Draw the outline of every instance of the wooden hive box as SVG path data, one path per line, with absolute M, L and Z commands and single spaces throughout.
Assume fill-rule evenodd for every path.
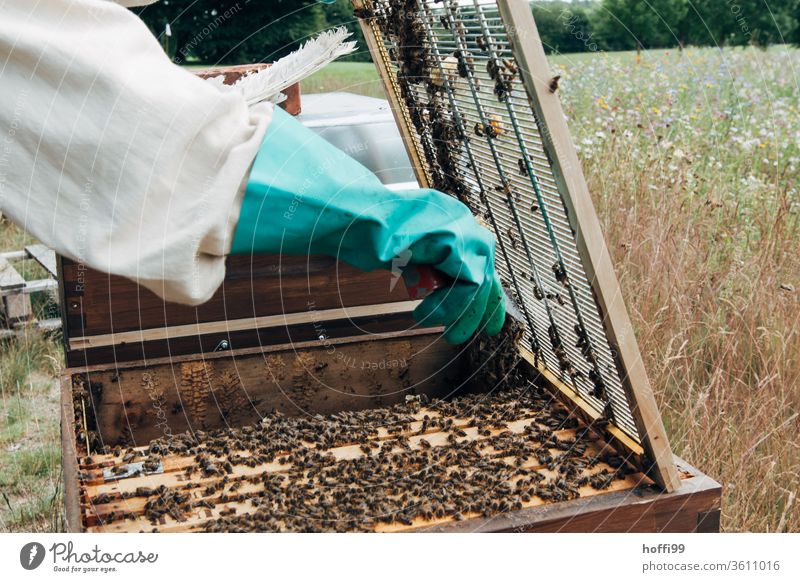
M 474 372 L 492 348 L 447 345 L 438 328 L 418 328 L 410 314 L 415 304 L 387 272 L 363 273 L 325 257 L 258 256 L 229 258 L 226 280 L 212 300 L 197 308 L 168 304 L 128 280 L 96 272 L 65 258 L 59 258 L 66 368 L 62 375 L 62 439 L 67 521 L 70 531 L 186 531 L 243 530 L 508 531 L 718 531 L 720 486 L 697 470 L 669 456 L 676 481 L 667 487 L 645 447 L 614 427 L 523 350 L 516 360 L 518 395 L 502 391 L 502 382 Z M 281 513 L 290 503 L 315 510 L 328 506 L 335 497 L 343 506 L 355 500 L 336 496 L 342 485 L 321 477 L 332 470 L 351 479 L 354 466 L 361 471 L 382 453 L 396 459 L 391 483 L 371 482 L 376 495 L 398 511 L 334 524 L 317 519 L 299 520 Z M 419 455 L 448 451 L 471 455 L 474 466 L 442 453 L 435 458 L 446 461 L 431 478 L 444 479 L 445 498 L 416 513 L 404 506 L 405 493 L 420 476 Z M 482 508 L 449 493 L 491 466 L 499 493 L 485 493 Z M 567 493 L 550 491 L 566 463 L 579 468 L 583 479 Z M 233 430 L 240 440 L 224 458 L 210 445 L 218 433 Z M 454 396 L 490 416 L 492 410 L 504 410 L 506 415 L 489 421 L 470 410 L 441 404 Z M 325 442 L 318 434 L 346 420 L 350 424 Z M 271 442 L 294 442 L 287 450 L 265 449 Z M 532 483 L 526 491 L 519 489 L 520 478 Z M 180 448 L 194 438 L 191 451 Z M 528 453 L 508 454 L 522 446 Z M 360 433 L 357 421 L 370 428 Z
M 228 474 L 185 473 L 195 454 L 163 454 L 152 471 L 145 469 L 153 442 L 169 442 L 177 435 L 256 425 L 277 410 L 288 417 L 362 410 L 376 412 L 404 401 L 409 394 L 446 398 L 461 384 L 467 364 L 457 349 L 442 343 L 439 330 L 416 330 L 334 338 L 321 345 L 318 340 L 241 348 L 232 350 L 78 366 L 65 370 L 62 376 L 62 447 L 68 527 L 75 532 L 203 531 L 231 512 L 242 519 L 255 509 L 252 499 L 263 499 L 259 478 L 290 471 L 279 458 L 254 465 L 236 464 Z M 655 532 L 719 531 L 720 486 L 676 457 L 681 482 L 677 490 L 666 494 L 636 466 L 634 458 L 618 456 L 612 439 L 599 432 L 585 437 L 588 447 L 579 457 L 601 459 L 587 474 L 617 470 L 608 454 L 629 461 L 626 474 L 600 489 L 585 483 L 577 498 L 561 501 L 534 497 L 518 509 L 454 517 L 372 523 L 376 531 L 632 531 Z M 538 409 L 508 419 L 504 429 L 492 428 L 492 434 L 481 435 L 473 419 L 453 417 L 456 428 L 464 431 L 461 442 L 486 439 L 506 431 L 522 434 L 528 425 L 555 419 L 554 435 L 569 440 L 590 425 L 573 407 L 554 398 L 545 415 Z M 423 406 L 410 425 L 402 425 L 412 449 L 421 450 L 423 439 L 434 448 L 448 446 L 449 431 L 435 425 L 426 430 L 422 420 L 438 413 Z M 181 492 L 196 506 L 152 519 L 146 506 L 167 493 L 171 495 Z M 359 440 L 333 445 L 328 451 L 344 463 L 365 455 Z M 559 473 L 535 456 L 520 465 L 551 480 Z M 379 446 L 393 437 L 392 425 L 388 420 L 369 440 Z M 325 487 L 307 492 L 310 503 L 327 492 Z M 313 522 L 291 530 L 315 531 L 319 525 Z M 556 457 L 560 449 L 547 446 L 544 450 Z M 505 461 L 516 466 L 517 459 L 509 456 Z M 416 475 L 417 467 L 409 467 L 409 477 Z
M 247 500 L 228 500 L 234 491 L 207 491 L 209 484 L 223 481 L 224 476 L 185 475 L 186 455 L 164 455 L 156 472 L 137 475 L 151 442 L 183 433 L 253 425 L 276 409 L 287 416 L 382 408 L 403 402 L 408 394 L 448 397 L 462 383 L 471 365 L 461 349 L 442 342 L 439 329 L 414 329 L 402 289 L 388 293 L 390 273 L 349 273 L 346 281 L 339 280 L 339 291 L 331 298 L 333 265 L 321 258 L 307 262 L 285 257 L 257 257 L 263 269 L 240 271 L 234 258 L 223 289 L 210 303 L 195 310 L 164 303 L 129 281 L 83 269 L 62 257 L 62 288 L 66 308 L 64 334 L 70 367 L 62 373 L 62 441 L 67 519 L 70 531 L 201 531 L 228 510 L 244 516 L 251 507 Z M 712 480 L 676 458 L 681 482 L 677 490 L 666 493 L 632 463 L 631 472 L 605 489 L 582 486 L 579 498 L 557 502 L 535 498 L 519 510 L 497 512 L 488 519 L 479 513 L 461 522 L 454 519 L 413 520 L 411 526 L 393 522 L 375 524 L 378 531 L 718 531 L 720 486 Z M 195 502 L 210 502 L 175 518 L 165 514 L 156 523 L 145 517 L 145 506 L 159 487 L 188 492 Z M 553 399 L 553 409 L 559 412 L 560 437 L 569 438 L 589 424 L 574 404 Z M 447 432 L 435 427 L 420 433 L 424 409 L 414 425 L 405 428 L 415 449 L 423 438 L 435 447 L 446 445 Z M 231 484 L 265 473 L 285 470 L 282 465 L 268 464 L 235 466 Z M 586 458 L 616 451 L 613 435 L 592 434 Z M 307 319 L 306 287 L 299 293 L 294 280 L 308 281 L 309 272 L 316 274 L 308 293 L 328 314 Z M 256 305 L 287 305 L 286 319 L 251 311 L 251 287 L 264 299 Z M 364 454 L 353 441 L 330 449 L 344 461 Z M 88 338 L 129 337 L 137 324 L 145 341 L 130 339 L 95 347 Z M 468 418 L 454 420 L 469 440 L 481 438 Z M 336 310 L 369 305 L 369 313 L 350 320 Z M 510 430 L 520 431 L 535 417 L 509 419 Z M 531 458 L 524 466 L 552 477 L 545 464 Z M 227 323 L 251 319 L 250 328 L 226 330 Z M 521 364 L 533 380 L 548 385 L 524 359 Z M 277 276 L 288 264 L 303 274 Z M 383 431 L 370 440 L 385 442 L 391 434 Z M 103 445 L 122 452 L 103 455 Z M 398 305 L 398 315 L 391 314 L 386 305 Z M 237 495 L 259 492 L 237 487 Z M 227 311 L 232 319 L 214 319 Z M 317 338 L 322 325 L 327 339 Z M 218 349 L 226 341 L 233 349 Z M 196 330 L 187 335 L 182 325 Z M 139 455 L 126 460 L 132 449 Z M 609 467 L 602 460 L 595 468 Z

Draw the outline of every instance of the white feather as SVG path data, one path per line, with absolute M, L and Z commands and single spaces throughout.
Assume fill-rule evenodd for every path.
M 249 73 L 230 86 L 223 84 L 223 76 L 210 77 L 206 80 L 222 91 L 233 90 L 241 91 L 249 106 L 265 100 L 279 102 L 283 90 L 321 69 L 334 60 L 355 50 L 357 42 L 344 40 L 351 35 L 343 26 L 322 33 L 313 39 L 308 41 L 299 49 L 277 61 L 268 68 Z

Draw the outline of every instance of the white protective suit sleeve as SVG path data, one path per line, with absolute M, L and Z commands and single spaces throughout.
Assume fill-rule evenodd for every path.
M 122 6 L 103 0 L 0 0 L 0 211 L 56 251 L 90 267 L 131 278 L 167 300 L 195 305 L 208 300 L 221 283 L 249 172 L 272 115 L 272 104 L 264 103 L 249 108 L 239 92 L 223 92 L 172 63 L 142 21 Z

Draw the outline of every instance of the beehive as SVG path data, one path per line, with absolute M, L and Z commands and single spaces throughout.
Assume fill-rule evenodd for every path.
M 68 518 L 71 529 L 97 531 L 714 531 L 719 523 L 719 485 L 672 456 L 561 110 L 527 2 L 354 1 L 420 184 L 435 187 L 459 197 L 495 230 L 499 242 L 498 269 L 524 315 L 524 329 L 492 340 L 477 336 L 466 348 L 444 344 L 439 329 L 417 328 L 409 315 L 415 304 L 386 272 L 363 274 L 327 258 L 253 257 L 231 259 L 223 290 L 198 310 L 166 304 L 131 283 L 61 260 L 67 358 L 71 366 L 63 377 L 63 429 Z

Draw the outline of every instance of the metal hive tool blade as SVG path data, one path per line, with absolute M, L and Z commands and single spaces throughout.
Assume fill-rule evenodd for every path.
M 590 417 L 608 426 L 608 430 L 628 451 L 641 454 L 654 480 L 668 491 L 676 488 L 679 479 L 665 433 L 573 143 L 570 138 L 528 2 L 517 0 L 353 0 L 369 49 L 378 68 L 420 184 L 455 195 L 494 230 L 498 243 L 497 270 L 526 323 L 521 352 L 559 391 Z

